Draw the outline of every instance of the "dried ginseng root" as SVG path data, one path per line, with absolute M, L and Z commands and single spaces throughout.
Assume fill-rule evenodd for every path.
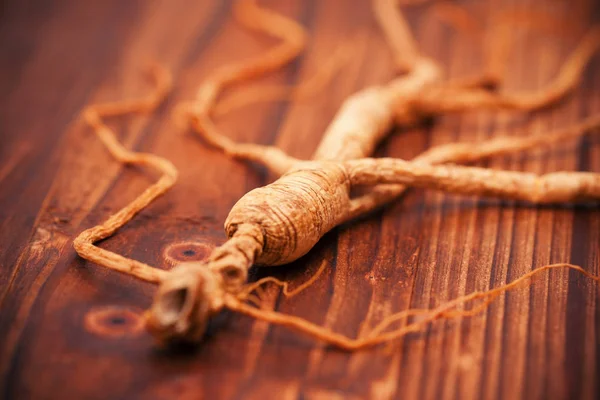
M 361 159 L 344 161 L 296 161 L 291 168 L 275 182 L 247 193 L 233 207 L 225 223 L 228 240 L 214 251 L 206 262 L 182 264 L 173 269 L 161 284 L 153 305 L 148 314 L 149 329 L 160 339 L 174 339 L 199 340 L 209 318 L 225 307 L 286 325 L 287 316 L 243 304 L 248 269 L 254 264 L 272 266 L 290 263 L 307 253 L 324 234 L 347 219 L 355 207 L 350 195 L 353 186 L 383 183 L 400 183 L 467 194 L 489 195 L 526 200 L 539 203 L 572 201 L 580 199 L 600 199 L 600 174 L 577 172 L 556 173 L 539 176 L 529 173 L 506 171 L 495 171 L 481 168 L 452 166 L 436 166 L 393 159 Z M 510 143 L 497 139 L 486 142 L 447 146 L 438 151 L 430 151 L 438 157 L 463 157 L 469 161 L 507 152 L 514 149 L 540 148 L 544 143 L 552 143 L 572 137 L 581 131 L 573 130 L 547 134 L 544 142 L 530 138 L 513 139 Z M 581 124 L 584 128 L 600 125 L 600 116 Z
M 419 54 L 405 19 L 394 0 L 374 0 L 374 12 L 389 44 L 397 64 L 409 73 L 392 81 L 387 85 L 363 90 L 350 97 L 343 105 L 326 132 L 314 156 L 315 159 L 347 160 L 370 156 L 381 139 L 388 134 L 393 123 L 403 125 L 412 124 L 423 118 L 450 112 L 460 112 L 483 109 L 502 109 L 529 112 L 552 106 L 566 96 L 578 83 L 586 65 L 600 46 L 600 26 L 592 27 L 564 63 L 555 79 L 543 90 L 531 93 L 510 94 L 486 90 L 492 75 L 495 87 L 502 81 L 497 76 L 497 71 L 502 71 L 507 60 L 506 54 L 495 58 L 493 52 L 487 52 L 486 69 L 479 78 L 471 79 L 462 86 L 450 81 L 447 85 L 441 81 L 441 68 L 436 66 L 439 75 L 430 75 L 425 81 L 421 79 L 427 66 L 436 63 Z M 377 185 L 355 202 L 351 218 L 393 201 L 404 192 L 405 187 L 401 185 Z M 443 158 L 435 159 L 424 153 L 415 160 L 428 163 L 461 162 L 461 159 Z M 492 38 L 490 44 L 501 45 L 505 54 L 507 44 L 498 38 Z M 500 30 L 493 23 L 490 34 Z M 498 21 L 505 26 L 510 18 Z M 480 82 L 479 87 L 471 82 Z M 375 96 L 371 103 L 370 96 Z M 537 25 L 530 22 L 530 26 Z
M 200 340 L 211 317 L 225 308 L 276 324 L 289 327 L 344 349 L 355 350 L 383 343 L 421 329 L 434 320 L 476 315 L 502 293 L 514 288 L 541 271 L 552 268 L 567 268 L 575 270 L 595 280 L 600 279 L 579 267 L 568 264 L 558 264 L 541 267 L 506 285 L 484 292 L 477 292 L 462 296 L 431 310 L 422 309 L 408 310 L 388 316 L 363 337 L 352 339 L 297 317 L 260 308 L 260 299 L 252 292 L 268 281 L 282 285 L 286 296 L 294 295 L 314 281 L 325 267 L 325 262 L 311 281 L 290 292 L 286 284 L 269 277 L 252 284 L 244 284 L 247 271 L 252 264 L 277 265 L 291 262 L 306 253 L 326 231 L 347 218 L 351 208 L 350 192 L 352 185 L 402 181 L 421 186 L 448 189 L 462 193 L 484 193 L 531 199 L 527 193 L 529 186 L 521 186 L 520 182 L 538 178 L 541 182 L 535 200 L 576 198 L 580 196 L 600 198 L 600 174 L 573 173 L 583 177 L 583 184 L 560 188 L 560 196 L 550 184 L 550 192 L 545 193 L 545 183 L 554 179 L 518 172 L 492 171 L 466 167 L 435 167 L 425 164 L 414 164 L 392 159 L 364 159 L 339 162 L 333 161 L 299 162 L 294 169 L 272 184 L 249 192 L 233 208 L 226 222 L 226 227 L 230 240 L 215 250 L 207 262 L 183 263 L 166 272 L 95 247 L 92 242 L 111 235 L 166 189 L 174 181 L 176 173 L 164 160 L 151 157 L 145 162 L 164 172 L 163 178 L 103 224 L 83 232 L 74 242 L 80 256 L 104 266 L 160 285 L 152 307 L 147 313 L 148 327 L 160 340 Z M 497 140 L 454 146 L 460 154 L 470 145 L 470 160 L 505 153 L 513 149 L 540 148 L 539 144 L 552 143 L 575 136 L 575 131 L 548 133 L 546 142 L 540 143 L 530 138 L 514 139 L 515 143 L 508 146 Z M 136 162 L 148 156 L 126 151 L 104 126 L 91 123 L 103 142 L 115 157 L 124 162 Z M 415 315 L 422 315 L 421 319 L 397 329 L 389 329 L 393 324 Z M 451 152 L 453 147 L 443 146 L 440 151 L 431 150 L 433 154 Z M 480 302 L 467 310 L 459 309 L 461 305 L 476 301 Z M 502 177 L 500 186 L 493 185 L 494 174 Z M 486 179 L 472 180 L 481 173 Z M 455 179 L 448 179 L 448 168 Z M 484 188 L 475 192 L 474 187 Z M 116 102 L 112 107 L 120 109 Z
M 194 128 L 209 143 L 225 151 L 228 155 L 261 163 L 282 177 L 270 185 L 251 191 L 234 206 L 225 223 L 228 241 L 214 251 L 205 266 L 196 264 L 182 265 L 162 284 L 149 315 L 149 324 L 157 336 L 165 338 L 182 337 L 193 340 L 203 330 L 207 317 L 228 304 L 220 298 L 242 290 L 250 265 L 279 265 L 288 263 L 307 253 L 323 235 L 339 223 L 368 211 L 397 197 L 405 188 L 399 185 L 380 185 L 362 198 L 350 199 L 350 189 L 355 184 L 407 183 L 467 193 L 490 194 L 539 202 L 592 197 L 597 198 L 597 176 L 592 174 L 576 175 L 581 184 L 577 188 L 558 193 L 552 190 L 544 190 L 545 185 L 563 182 L 561 176 L 551 175 L 542 177 L 514 172 L 494 172 L 503 183 L 504 192 L 491 187 L 488 171 L 456 167 L 420 169 L 400 160 L 350 160 L 370 155 L 379 141 L 386 135 L 394 122 L 413 123 L 425 116 L 437 113 L 420 96 L 432 88 L 436 94 L 441 92 L 441 71 L 434 61 L 421 56 L 417 50 L 405 20 L 390 1 L 375 1 L 375 7 L 379 20 L 397 57 L 397 65 L 409 73 L 380 87 L 372 87 L 360 92 L 348 99 L 324 136 L 312 162 L 302 162 L 273 147 L 248 144 L 237 144 L 222 135 L 211 120 L 210 105 L 190 116 Z M 507 100 L 522 97 L 490 93 L 488 97 L 500 103 L 498 107 L 517 108 L 527 111 L 550 105 L 574 86 L 582 69 L 599 43 L 597 32 L 592 31 L 570 59 L 548 91 L 527 95 L 537 100 L 517 107 Z M 470 161 L 476 159 L 456 148 L 426 156 L 421 161 L 440 162 L 458 162 L 464 158 Z M 527 148 L 527 143 L 507 145 L 495 140 L 488 148 L 484 144 L 478 154 L 489 157 L 489 148 L 501 152 Z M 489 93 L 478 88 L 452 85 L 447 89 L 460 98 Z M 198 288 L 223 287 L 225 295 L 211 289 L 212 295 Z M 490 106 L 487 101 L 471 102 L 472 109 Z M 541 187 L 532 196 L 527 185 L 532 183 Z M 370 175 L 365 166 L 378 168 L 380 174 Z M 446 178 L 447 174 L 459 181 L 453 186 Z M 173 307 L 175 303 L 183 307 L 175 312 Z M 441 108 L 448 101 L 444 94 Z M 202 310 L 200 318 L 194 312 L 198 309 Z
M 396 0 L 376 0 L 373 2 L 375 14 L 390 46 L 398 67 L 408 73 L 380 86 L 373 86 L 357 92 L 346 100 L 328 128 L 313 156 L 314 160 L 346 160 L 369 157 L 379 142 L 390 133 L 394 124 L 413 124 L 425 117 L 437 115 L 441 113 L 465 111 L 487 108 L 529 111 L 541 109 L 555 104 L 575 87 L 586 65 L 600 45 L 600 27 L 592 28 L 568 58 L 555 79 L 547 88 L 538 92 L 515 94 L 495 93 L 485 89 L 490 80 L 490 76 L 494 76 L 494 86 L 498 86 L 500 82 L 496 72 L 503 70 L 507 54 L 495 58 L 488 52 L 487 68 L 480 78 L 471 79 L 463 85 L 452 82 L 445 84 L 442 80 L 442 71 L 435 61 L 419 54 L 416 44 L 401 11 L 395 6 Z M 189 115 L 192 126 L 207 142 L 226 151 L 229 155 L 265 164 L 278 175 L 285 173 L 298 161 L 275 147 L 250 144 L 236 144 L 219 133 L 211 118 L 214 109 L 218 108 L 215 78 L 211 77 L 201 86 L 199 93 L 211 92 L 212 104 L 200 100 L 206 96 L 199 95 L 194 112 Z M 373 188 L 354 203 L 351 218 L 379 207 L 399 197 L 405 189 L 402 185 L 383 184 Z M 490 34 L 504 30 L 515 17 L 514 12 L 500 16 L 490 29 Z M 435 158 L 427 153 L 414 160 L 427 163 L 461 162 L 461 158 Z M 239 76 L 250 67 L 261 63 L 253 61 L 225 68 L 226 71 L 239 71 L 231 75 Z M 548 17 L 535 19 L 536 14 L 530 12 L 531 20 L 521 22 L 529 26 L 545 25 Z M 494 36 L 489 43 L 503 48 L 502 52 L 506 54 L 510 36 L 503 42 Z M 274 68 L 252 68 L 254 76 L 267 72 Z M 289 37 L 279 34 L 284 40 L 281 46 L 291 46 Z M 270 67 L 280 67 L 292 57 L 277 63 L 268 63 Z M 456 13 L 458 6 L 454 5 L 450 11 Z M 248 2 L 257 9 L 263 11 L 253 2 Z M 296 26 L 293 32 L 300 31 L 301 27 Z M 271 60 L 270 51 L 264 57 Z M 522 18 L 524 11 L 515 13 Z M 225 75 L 217 71 L 216 76 Z
M 172 84 L 172 78 L 169 72 L 162 67 L 154 66 L 151 71 L 155 89 L 148 97 L 136 100 L 129 100 L 89 106 L 83 111 L 83 119 L 94 131 L 98 137 L 116 160 L 126 164 L 148 166 L 160 172 L 161 176 L 157 182 L 145 190 L 141 195 L 102 224 L 83 231 L 74 241 L 74 247 L 81 257 L 107 267 L 136 277 L 151 282 L 161 282 L 168 272 L 153 268 L 144 263 L 126 258 L 120 255 L 95 246 L 94 243 L 110 236 L 131 219 L 142 209 L 149 205 L 152 201 L 166 192 L 176 181 L 178 174 L 176 169 L 170 161 L 152 154 L 132 152 L 123 147 L 114 134 L 102 121 L 103 118 L 123 115 L 131 113 L 148 113 L 155 109 L 169 92 Z
M 258 57 L 236 64 L 232 64 L 217 70 L 207 78 L 197 92 L 196 98 L 193 102 L 181 104 L 178 110 L 180 114 L 192 115 L 211 115 L 218 116 L 226 114 L 245 105 L 253 103 L 285 99 L 301 99 L 309 97 L 315 94 L 331 79 L 333 75 L 351 55 L 351 49 L 349 44 L 343 45 L 336 49 L 325 62 L 320 65 L 318 70 L 309 80 L 293 86 L 279 86 L 263 87 L 256 89 L 244 90 L 217 103 L 217 98 L 222 91 L 231 85 L 249 80 L 276 70 L 286 65 L 296 58 L 306 46 L 307 34 L 301 25 L 290 19 L 259 6 L 255 0 L 238 0 L 234 6 L 234 15 L 237 21 L 247 29 L 256 30 L 273 37 L 280 39 L 280 43 Z
M 220 134 L 209 118 L 218 94 L 224 85 L 235 80 L 233 71 L 246 71 L 243 65 L 228 70 L 228 74 L 217 72 L 216 76 L 226 77 L 203 87 L 191 120 L 207 141 L 233 156 L 261 162 L 282 177 L 272 184 L 249 192 L 233 207 L 225 225 L 229 239 L 212 253 L 206 262 L 180 264 L 170 271 L 159 273 L 160 286 L 152 306 L 147 315 L 148 328 L 161 340 L 199 340 L 212 316 L 226 308 L 277 324 L 294 328 L 345 349 L 358 349 L 397 338 L 436 319 L 473 315 L 500 294 L 527 279 L 530 275 L 492 291 L 468 295 L 433 310 L 410 310 L 388 317 L 364 338 L 352 339 L 335 333 L 300 318 L 254 307 L 248 303 L 261 304 L 252 291 L 265 281 L 246 285 L 247 271 L 253 265 L 279 265 L 291 262 L 308 252 L 325 233 L 351 216 L 364 202 L 364 198 L 352 199 L 349 194 L 353 186 L 378 184 L 405 183 L 459 192 L 506 196 L 539 202 L 598 197 L 598 181 L 595 174 L 575 173 L 580 184 L 573 188 L 545 189 L 545 185 L 557 182 L 556 176 L 538 177 L 527 173 L 494 171 L 502 182 L 502 188 L 493 186 L 489 172 L 467 167 L 438 167 L 389 159 L 353 159 L 368 156 L 389 128 L 399 109 L 396 102 L 378 103 L 379 94 L 415 88 L 414 95 L 407 95 L 405 99 L 412 99 L 400 114 L 400 122 L 412 121 L 421 117 L 413 108 L 422 84 L 437 67 L 433 63 L 407 53 L 405 67 L 415 73 L 391 88 L 367 90 L 369 102 L 352 104 L 370 104 L 365 115 L 355 122 L 367 130 L 363 135 L 347 122 L 334 129 L 337 139 L 357 136 L 349 149 L 331 141 L 333 157 L 327 151 L 326 138 L 320 147 L 324 156 L 315 155 L 316 161 L 300 161 L 275 148 L 249 144 L 237 144 Z M 506 145 L 498 141 L 468 144 L 430 153 L 444 162 L 465 159 L 472 161 L 498 153 L 539 147 L 540 143 L 527 138 L 522 143 Z M 102 265 L 149 280 L 155 281 L 149 266 L 135 264 L 135 260 L 121 259 L 122 265 L 115 267 L 114 261 L 102 254 L 94 254 L 90 259 Z M 119 212 L 117 218 L 111 217 L 111 234 L 154 198 L 149 192 L 125 208 L 127 213 Z M 425 314 L 426 318 L 397 330 L 388 330 L 389 325 L 402 318 L 417 314 Z M 395 192 L 386 194 L 361 211 L 366 212 L 383 202 L 391 201 L 405 186 L 393 185 Z M 482 300 L 476 308 L 464 311 L 454 309 L 466 301 Z M 574 136 L 560 132 L 546 137 L 551 142 Z M 570 268 L 588 274 L 579 267 L 563 264 L 543 268 Z M 527 195 L 528 184 L 539 185 L 534 196 Z M 86 240 L 77 240 L 91 245 L 94 239 L 84 232 Z M 415 57 L 428 68 L 414 68 Z M 353 114 L 343 107 L 342 114 L 349 116 Z M 89 231 L 106 231 L 102 226 Z M 585 128 L 598 122 L 588 121 Z M 392 118 L 385 117 L 392 108 Z M 400 45 L 411 47 L 410 40 L 406 43 Z M 382 114 L 382 119 L 370 118 Z M 357 107 L 356 112 L 365 111 Z
M 590 273 L 579 266 L 565 263 L 547 265 L 537 268 L 506 284 L 486 291 L 477 291 L 458 297 L 432 309 L 409 309 L 388 316 L 362 336 L 357 338 L 350 338 L 301 318 L 269 310 L 257 309 L 234 298 L 228 298 L 225 302 L 225 307 L 243 314 L 265 321 L 292 329 L 345 350 L 354 351 L 393 341 L 413 332 L 418 332 L 422 330 L 429 324 L 437 320 L 448 320 L 461 317 L 472 317 L 482 312 L 497 298 L 504 293 L 530 281 L 535 276 L 544 271 L 552 269 L 569 269 L 577 272 L 596 282 L 600 282 L 600 277 Z M 414 316 L 420 316 L 419 320 L 413 321 L 395 329 L 388 329 L 394 324 L 405 321 Z M 467 310 L 459 308 L 472 303 L 476 303 Z M 284 283 L 275 280 L 276 283 L 285 288 Z M 265 281 L 260 281 L 256 283 L 261 285 Z M 258 287 L 252 284 L 251 289 Z
M 462 297 L 432 310 L 409 310 L 389 316 L 363 338 L 351 339 L 296 317 L 258 308 L 247 303 L 260 303 L 252 291 L 264 283 L 277 280 L 271 277 L 249 285 L 244 284 L 248 268 L 254 263 L 277 265 L 293 261 L 308 251 L 325 232 L 346 218 L 351 209 L 350 189 L 353 184 L 406 181 L 406 173 L 411 170 L 408 183 L 472 193 L 472 187 L 481 185 L 492 194 L 506 194 L 508 189 L 490 188 L 489 174 L 513 174 L 507 180 L 518 186 L 509 190 L 509 194 L 519 193 L 521 180 L 539 179 L 530 174 L 514 172 L 490 171 L 465 167 L 433 167 L 425 164 L 416 166 L 399 160 L 377 159 L 339 162 L 331 161 L 299 162 L 296 168 L 271 185 L 251 191 L 236 204 L 225 223 L 230 239 L 213 253 L 207 262 L 182 264 L 167 272 L 96 247 L 93 243 L 111 235 L 174 183 L 178 172 L 169 162 L 153 155 L 128 151 L 117 141 L 114 135 L 101 121 L 101 117 L 140 111 L 145 112 L 156 106 L 170 85 L 168 75 L 162 70 L 154 69 L 157 91 L 147 99 L 88 107 L 84 112 L 85 119 L 116 159 L 122 162 L 152 166 L 163 174 L 159 181 L 102 224 L 85 231 L 76 238 L 74 246 L 82 257 L 104 266 L 148 281 L 161 283 L 153 305 L 148 314 L 148 327 L 161 339 L 199 340 L 211 316 L 226 308 L 280 325 L 291 327 L 345 349 L 359 349 L 394 339 L 423 327 L 427 323 L 438 319 L 474 315 L 500 294 L 542 270 L 536 270 L 514 282 L 488 292 L 479 292 Z M 542 143 L 536 138 L 523 138 L 504 141 L 497 139 L 486 142 L 445 146 L 431 150 L 431 154 L 467 154 L 468 161 L 516 150 L 523 150 L 575 137 L 581 131 L 571 130 L 548 134 Z M 448 168 L 465 183 L 471 180 L 463 176 L 476 176 L 480 173 L 487 174 L 485 183 L 452 186 L 442 168 Z M 415 314 L 425 315 L 424 319 L 395 330 L 388 330 L 388 325 Z M 591 193 L 586 185 L 581 185 L 579 191 L 572 190 L 571 195 L 598 195 L 598 189 Z M 462 304 L 480 299 L 481 304 L 469 310 L 453 310 Z M 579 267 L 562 264 L 543 268 L 571 268 L 590 275 Z M 284 288 L 285 295 L 294 295 L 308 283 L 291 292 Z M 581 126 L 586 128 L 600 122 L 597 118 Z M 417 184 L 416 176 L 426 179 Z M 544 201 L 543 195 L 538 195 L 537 200 Z M 376 163 L 373 169 L 367 163 Z M 381 173 L 373 173 L 378 167 Z

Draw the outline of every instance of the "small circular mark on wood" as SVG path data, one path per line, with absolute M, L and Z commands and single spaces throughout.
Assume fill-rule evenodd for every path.
M 107 306 L 92 309 L 85 315 L 84 324 L 86 330 L 99 336 L 112 338 L 129 337 L 136 336 L 142 332 L 144 328 L 144 319 L 141 313 L 135 310 L 124 307 L 116 306 Z
M 110 321 L 111 324 L 114 325 L 121 325 L 126 323 L 128 321 L 122 316 L 113 316 Z
M 183 262 L 202 261 L 206 259 L 211 253 L 215 246 L 207 243 L 187 241 L 189 242 L 183 242 L 171 244 L 165 249 L 163 254 L 166 261 L 173 266 Z

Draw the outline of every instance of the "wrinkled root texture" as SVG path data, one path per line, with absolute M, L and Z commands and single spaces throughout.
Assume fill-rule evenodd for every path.
M 233 157 L 262 163 L 280 177 L 275 182 L 247 193 L 233 207 L 225 223 L 228 241 L 214 250 L 206 262 L 181 264 L 167 272 L 97 247 L 94 243 L 111 235 L 175 183 L 178 172 L 169 161 L 155 155 L 133 152 L 123 147 L 102 120 L 106 117 L 153 110 L 167 94 L 171 84 L 169 72 L 157 67 L 152 68 L 156 90 L 145 99 L 89 106 L 83 113 L 84 119 L 115 158 L 123 163 L 150 167 L 161 173 L 159 180 L 133 201 L 102 224 L 82 232 L 74 241 L 75 248 L 82 257 L 104 266 L 160 285 L 153 304 L 145 316 L 149 330 L 161 341 L 179 339 L 199 341 L 210 318 L 225 308 L 266 321 L 295 329 L 344 349 L 355 350 L 397 339 L 408 333 L 420 330 L 434 320 L 471 316 L 484 310 L 495 298 L 545 269 L 567 268 L 584 274 L 597 282 L 599 278 L 572 264 L 555 264 L 541 267 L 504 286 L 459 297 L 432 310 L 408 310 L 389 316 L 363 337 L 351 339 L 297 317 L 263 309 L 261 286 L 270 281 L 283 287 L 284 295 L 295 295 L 314 282 L 325 266 L 307 283 L 290 292 L 287 284 L 270 277 L 253 284 L 246 284 L 248 269 L 253 265 L 282 265 L 295 260 L 308 252 L 326 232 L 349 219 L 362 215 L 399 197 L 407 185 L 453 192 L 524 200 L 536 203 L 566 202 L 600 198 L 600 174 L 581 172 L 559 172 L 539 176 L 529 173 L 433 164 L 470 162 L 494 155 L 540 147 L 573 138 L 597 127 L 600 117 L 594 117 L 573 128 L 537 137 L 494 139 L 488 142 L 451 144 L 429 150 L 411 162 L 391 158 L 367 159 L 395 123 L 411 124 L 428 115 L 485 108 L 531 111 L 549 106 L 561 99 L 577 84 L 585 66 L 600 44 L 600 27 L 592 28 L 570 56 L 551 85 L 538 93 L 508 95 L 490 90 L 499 86 L 505 56 L 490 56 L 487 72 L 466 83 L 442 83 L 442 69 L 435 61 L 420 54 L 406 22 L 393 0 L 374 0 L 374 12 L 393 52 L 396 67 L 407 73 L 385 84 L 364 89 L 349 97 L 327 130 L 311 161 L 301 161 L 274 147 L 236 143 L 221 133 L 211 119 L 250 102 L 297 96 L 324 85 L 348 52 L 342 48 L 319 72 L 310 84 L 293 88 L 276 88 L 264 97 L 247 94 L 218 104 L 219 93 L 228 86 L 283 67 L 305 48 L 307 34 L 299 24 L 247 0 L 238 2 L 235 8 L 236 18 L 249 29 L 258 30 L 281 39 L 280 43 L 260 57 L 216 70 L 200 88 L 194 102 L 183 107 L 193 128 L 207 142 Z M 350 198 L 352 186 L 369 186 L 363 197 Z M 391 326 L 418 314 L 418 319 L 393 330 Z M 461 306 L 472 301 L 480 301 L 467 310 Z

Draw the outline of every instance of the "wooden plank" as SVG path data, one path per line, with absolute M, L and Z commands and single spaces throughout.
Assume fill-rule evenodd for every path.
M 232 314 L 216 318 L 204 343 L 196 348 L 160 349 L 140 327 L 140 312 L 150 304 L 154 288 L 79 259 L 71 248 L 72 239 L 83 229 L 101 221 L 144 189 L 154 177 L 150 172 L 118 166 L 76 116 L 87 103 L 134 97 L 148 90 L 142 72 L 149 61 L 157 60 L 173 70 L 177 85 L 166 103 L 152 116 L 110 121 L 128 147 L 156 153 L 172 160 L 182 173 L 177 186 L 101 246 L 166 269 L 174 259 L 199 259 L 226 239 L 221 226 L 232 204 L 247 191 L 271 179 L 261 170 L 229 159 L 205 146 L 173 122 L 172 111 L 179 102 L 193 98 L 196 87 L 216 67 L 252 56 L 274 42 L 242 30 L 230 17 L 230 2 L 185 0 L 144 2 L 62 0 L 34 7 L 26 2 L 7 2 L 0 31 L 2 78 L 0 176 L 0 398 L 402 398 L 410 399 L 499 398 L 598 398 L 599 314 L 597 308 L 598 288 L 573 272 L 554 271 L 536 278 L 533 285 L 501 297 L 480 317 L 436 324 L 422 334 L 412 334 L 392 345 L 357 353 L 343 353 L 281 328 Z M 462 294 L 497 286 L 543 264 L 570 261 L 598 274 L 600 267 L 600 210 L 597 206 L 537 207 L 414 190 L 393 205 L 330 232 L 307 256 L 287 267 L 251 271 L 253 279 L 271 274 L 297 285 L 310 277 L 325 258 L 331 266 L 315 284 L 294 299 L 284 300 L 273 287 L 266 290 L 271 305 L 280 311 L 298 315 L 353 336 L 392 312 L 412 307 L 431 307 Z M 236 140 L 275 144 L 297 157 L 309 157 L 343 98 L 361 88 L 393 77 L 391 58 L 366 2 L 264 0 L 264 5 L 303 22 L 313 39 L 305 55 L 287 68 L 249 85 L 294 82 L 308 78 L 337 46 L 348 40 L 355 42 L 355 54 L 323 92 L 308 101 L 251 105 L 219 123 Z M 404 129 L 383 143 L 378 153 L 410 159 L 429 146 L 459 140 L 481 139 L 508 131 L 542 135 L 553 127 L 566 126 L 600 110 L 600 91 L 597 56 L 576 93 L 553 111 L 529 117 L 486 113 L 441 117 L 433 125 Z M 550 38 L 523 29 L 514 47 L 505 83 L 506 89 L 533 90 L 546 85 L 579 37 L 575 35 Z M 441 26 L 420 6 L 407 11 L 423 51 L 441 61 L 451 78 L 473 74 L 481 63 L 481 53 L 474 39 Z M 557 149 L 495 160 L 481 165 L 541 172 L 564 169 L 600 171 L 600 142 L 592 137 Z M 593 22 L 591 5 L 530 1 L 530 6 L 580 18 L 580 33 Z M 497 2 L 489 2 L 487 12 L 499 12 Z M 464 4 L 474 11 L 485 8 L 468 1 Z

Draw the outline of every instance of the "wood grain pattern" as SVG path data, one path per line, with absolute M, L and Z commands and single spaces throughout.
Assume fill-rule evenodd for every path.
M 223 315 L 213 322 L 207 339 L 199 348 L 159 349 L 137 325 L 139 312 L 149 306 L 154 287 L 102 269 L 75 256 L 71 243 L 76 233 L 104 219 L 146 187 L 152 178 L 148 172 L 117 165 L 76 116 L 87 103 L 137 96 L 148 88 L 141 73 L 149 61 L 157 60 L 173 70 L 177 85 L 167 102 L 152 116 L 110 121 L 128 147 L 159 154 L 173 161 L 182 174 L 176 187 L 101 246 L 157 266 L 170 267 L 167 256 L 196 259 L 225 240 L 222 224 L 231 206 L 243 193 L 269 180 L 264 171 L 226 158 L 174 124 L 171 114 L 176 103 L 192 98 L 197 86 L 211 69 L 258 53 L 273 41 L 246 32 L 232 21 L 229 2 L 213 0 L 131 1 L 11 1 L 3 6 L 0 33 L 0 123 L 0 398 L 133 398 L 156 399 L 187 398 L 337 398 L 470 399 L 521 398 L 592 399 L 600 397 L 600 317 L 597 286 L 572 272 L 554 271 L 535 279 L 533 286 L 501 296 L 481 317 L 434 324 L 426 333 L 410 335 L 392 346 L 351 354 L 328 348 L 284 329 L 236 315 Z M 273 306 L 353 336 L 388 313 L 411 307 L 431 307 L 462 294 L 499 285 L 541 265 L 568 261 L 600 273 L 600 209 L 596 204 L 573 207 L 535 207 L 508 202 L 468 198 L 414 190 L 386 209 L 330 232 L 307 256 L 289 266 L 253 271 L 253 279 L 269 274 L 297 283 L 305 281 L 326 258 L 332 266 L 312 287 L 289 301 L 270 288 L 267 294 Z M 223 120 L 221 125 L 234 139 L 275 144 L 298 157 L 309 157 L 343 98 L 362 87 L 387 80 L 393 73 L 391 58 L 366 2 L 264 0 L 263 4 L 298 19 L 310 30 L 312 41 L 306 53 L 288 68 L 250 85 L 299 81 L 308 77 L 341 42 L 364 32 L 365 41 L 324 92 L 306 102 L 253 105 Z M 434 124 L 400 131 L 384 143 L 377 154 L 411 158 L 429 146 L 457 140 L 484 139 L 504 132 L 541 135 L 553 127 L 566 126 L 600 110 L 600 79 L 597 56 L 574 95 L 553 111 L 533 116 L 482 113 L 439 118 Z M 505 83 L 507 89 L 536 89 L 548 82 L 587 26 L 599 19 L 597 4 L 535 0 L 530 6 L 579 20 L 577 33 L 549 38 L 519 28 Z M 440 25 L 422 5 L 407 12 L 423 51 L 441 61 L 451 78 L 475 73 L 481 64 L 481 50 L 476 41 Z M 555 149 L 496 159 L 484 165 L 538 172 L 566 169 L 600 172 L 600 141 L 588 138 Z M 515 2 L 465 2 L 471 9 L 493 13 Z

